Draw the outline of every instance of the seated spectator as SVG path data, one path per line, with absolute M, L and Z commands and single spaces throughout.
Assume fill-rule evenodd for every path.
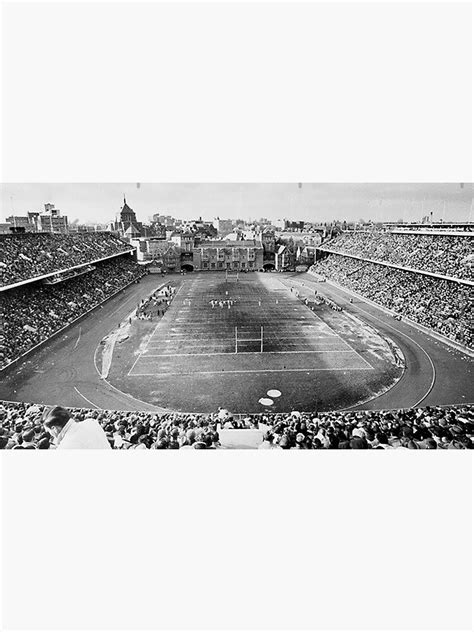
M 52 285 L 43 285 L 40 281 L 2 292 L 3 341 L 0 347 L 0 369 L 7 365 L 36 345 L 46 340 L 55 333 L 145 274 L 143 268 L 127 257 L 119 257 L 99 263 L 90 271 L 77 277 Z
M 264 428 L 261 449 L 474 449 L 474 405 L 431 407 L 392 411 L 329 411 L 318 413 L 270 413 L 250 415 L 245 418 L 247 427 L 257 428 L 259 424 Z M 89 441 L 100 447 L 119 449 L 220 449 L 219 432 L 220 420 L 217 413 L 209 415 L 191 415 L 183 413 L 168 413 L 161 415 L 140 411 L 133 412 L 80 409 L 47 408 L 19 402 L 0 402 L 0 449 L 47 449 L 54 446 L 53 437 L 64 448 L 73 441 L 83 445 Z M 61 423 L 50 433 L 45 433 L 42 427 L 43 414 L 51 415 L 54 409 Z M 63 430 L 68 423 L 73 424 L 70 436 Z
M 469 348 L 474 348 L 472 323 L 474 316 L 474 304 L 472 287 L 465 284 L 392 268 L 339 255 L 331 254 L 313 266 L 314 270 L 328 279 L 373 301 L 388 309 L 392 310 L 397 317 L 405 317 Z
M 60 234 L 50 233 L 28 233 L 22 234 L 0 235 L 0 266 L 2 273 L 1 286 L 6 286 L 63 270 L 76 266 L 94 262 L 115 254 L 131 251 L 130 245 L 108 232 L 93 233 Z
M 363 259 L 379 262 L 389 263 L 415 270 L 430 272 L 457 279 L 474 280 L 474 275 L 469 258 L 472 253 L 474 241 L 469 233 L 464 236 L 399 232 L 373 231 L 345 231 L 333 239 L 323 244 L 322 249 L 331 252 L 354 255 Z
M 92 418 L 87 418 L 77 422 L 64 407 L 57 406 L 45 412 L 43 424 L 45 428 L 52 436 L 57 449 L 111 449 L 110 445 L 105 432 L 96 420 Z

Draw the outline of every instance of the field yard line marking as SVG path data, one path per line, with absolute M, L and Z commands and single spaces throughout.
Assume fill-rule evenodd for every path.
M 215 352 L 193 353 L 178 353 L 156 354 L 148 354 L 140 356 L 143 358 L 168 357 L 184 357 L 182 356 L 191 357 L 211 356 L 220 355 L 235 355 L 233 351 L 227 352 Z M 271 354 L 326 354 L 337 353 L 346 354 L 353 353 L 357 356 L 359 355 L 352 350 L 348 351 L 342 350 L 314 350 L 309 351 L 265 351 L 264 353 L 268 355 Z M 262 352 L 242 352 L 238 351 L 239 355 L 260 355 Z M 369 365 L 371 370 L 376 370 L 371 366 Z M 259 341 L 261 339 L 255 339 Z
M 74 346 L 74 349 L 76 349 L 79 343 L 81 337 L 82 327 L 79 327 L 79 333 L 78 337 Z
M 140 353 L 134 362 L 132 366 L 127 375 L 128 376 L 132 375 L 131 374 L 131 372 L 140 358 L 142 356 L 143 352 L 140 352 Z M 145 348 L 144 352 L 146 350 Z
M 100 407 L 95 404 L 81 393 L 74 385 L 74 390 L 85 400 L 90 404 L 96 408 L 96 409 L 100 409 Z
M 128 376 L 130 376 L 133 369 L 140 358 L 146 350 L 148 347 L 148 342 L 149 342 L 156 331 L 156 330 L 162 321 L 159 321 L 156 326 L 151 335 L 143 351 L 141 352 L 140 353 L 136 359 L 127 375 Z
M 307 348 L 300 351 L 309 353 L 314 352 L 336 352 L 349 353 L 351 350 L 340 349 L 332 347 L 325 347 L 322 345 L 317 345 L 316 348 L 310 349 Z M 167 343 L 171 342 L 166 340 L 164 344 L 156 347 L 150 347 L 144 351 L 142 355 L 152 355 L 146 352 L 150 351 L 164 350 L 169 347 L 176 348 L 176 346 Z M 227 346 L 235 341 L 228 339 L 228 341 L 213 341 L 211 345 L 207 346 Z M 192 345 L 190 344 L 185 344 L 186 348 L 190 350 L 199 349 L 203 347 L 203 344 Z M 278 346 L 291 347 L 298 346 L 298 343 L 288 343 Z M 287 349 L 288 352 L 295 352 L 291 349 Z M 272 343 L 272 341 L 267 341 L 267 345 Z M 172 350 L 168 351 L 172 356 Z M 284 352 L 284 350 L 279 349 L 280 352 Z M 308 345 L 304 346 L 308 348 Z M 178 346 L 177 350 L 179 350 Z
M 150 336 L 145 347 L 141 353 L 140 351 L 140 353 L 133 364 L 127 375 L 127 377 L 131 376 L 131 373 L 140 358 L 147 349 L 148 345 L 151 341 L 155 333 L 159 326 L 163 321 L 163 319 L 157 323 L 157 324 Z M 175 293 L 174 298 L 175 299 L 179 293 L 183 286 L 183 284 L 182 284 Z M 165 313 L 165 314 L 168 313 L 168 309 Z
M 316 318 L 332 331 L 334 332 L 344 345 L 350 349 L 359 356 L 360 359 L 368 366 L 372 368 L 373 368 L 372 365 L 365 360 L 347 341 L 343 339 L 341 335 L 339 334 L 314 312 L 312 310 L 311 312 L 314 316 Z
M 111 388 L 121 395 L 125 397 L 133 400 L 141 404 L 150 405 L 149 402 L 145 402 L 136 398 L 131 395 L 120 390 L 111 383 L 105 378 L 102 378 L 101 373 L 98 368 L 97 364 L 96 355 L 100 345 L 97 345 L 96 349 L 94 353 L 94 366 L 97 373 L 101 379 L 101 382 L 105 383 Z M 160 407 L 156 407 L 157 410 Z
M 188 333 L 173 333 L 167 334 L 172 338 L 188 338 L 193 335 L 201 335 L 206 334 L 214 339 L 216 335 L 221 333 L 218 329 L 214 332 L 211 332 L 207 329 L 200 332 L 190 329 Z M 268 336 L 274 336 L 280 339 L 300 339 L 304 337 L 304 333 L 300 335 L 286 335 L 282 336 L 280 332 L 267 332 L 266 334 L 268 339 Z M 331 335 L 313 336 L 309 340 L 324 340 L 328 338 L 338 338 L 338 336 L 330 334 Z M 225 333 L 228 330 L 223 330 L 222 333 Z M 233 336 L 227 336 L 230 340 Z M 241 331 L 240 326 L 238 331 Z
M 182 376 L 189 375 L 193 376 L 207 374 L 217 374 L 221 375 L 232 374 L 263 373 L 279 373 L 298 372 L 303 373 L 323 371 L 363 371 L 374 370 L 373 368 L 359 367 L 344 367 L 340 368 L 317 368 L 295 369 L 273 369 L 251 370 L 212 371 L 201 371 L 182 373 L 173 372 L 159 373 L 136 373 L 133 375 L 137 377 L 146 376 L 160 377 L 177 376 Z

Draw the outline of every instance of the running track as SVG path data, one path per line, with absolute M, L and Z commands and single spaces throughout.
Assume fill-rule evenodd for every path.
M 160 410 L 119 391 L 100 378 L 94 362 L 95 351 L 102 338 L 131 312 L 140 299 L 148 296 L 160 283 L 160 277 L 150 275 L 112 299 L 101 309 L 97 310 L 19 365 L 3 375 L 0 385 L 0 399 L 55 404 L 59 401 L 69 407 L 93 407 L 124 410 Z M 381 310 L 357 299 L 349 305 L 350 294 L 326 283 L 319 283 L 309 274 L 282 274 L 278 277 L 292 285 L 300 283 L 303 292 L 314 293 L 315 288 L 329 296 L 396 342 L 405 355 L 407 368 L 401 380 L 387 393 L 358 407 L 362 409 L 380 409 L 409 407 L 417 405 L 447 405 L 474 402 L 472 359 L 403 322 L 398 322 Z M 180 275 L 166 277 L 179 284 Z

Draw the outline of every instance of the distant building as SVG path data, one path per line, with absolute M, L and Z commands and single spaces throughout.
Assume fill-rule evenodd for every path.
M 171 236 L 171 240 L 179 249 L 180 247 L 181 252 L 192 252 L 194 245 L 194 237 L 193 233 L 189 232 L 184 232 L 180 233 L 173 233 Z
M 137 221 L 136 214 L 128 205 L 124 195 L 124 203 L 120 211 L 117 215 L 115 220 L 111 225 L 111 229 L 113 232 L 117 232 L 125 239 L 129 240 L 141 236 L 144 232 L 142 223 Z
M 218 217 L 213 220 L 213 225 L 217 231 L 219 237 L 224 236 L 232 232 L 233 228 L 233 224 L 232 220 L 228 219 L 221 219 Z
M 265 254 L 269 253 L 273 254 L 275 252 L 276 244 L 275 234 L 273 230 L 269 228 L 265 228 L 261 234 L 261 239 Z
M 287 220 L 285 219 L 276 219 L 274 223 L 275 228 L 279 230 L 284 230 L 286 227 Z
M 0 223 L 0 234 L 10 234 L 14 231 L 10 230 L 13 228 L 13 225 L 8 222 L 4 222 L 6 223 Z
M 205 242 L 194 248 L 192 261 L 186 262 L 183 267 L 188 267 L 188 269 L 214 271 L 248 271 L 259 270 L 263 268 L 263 247 L 260 241 L 252 240 L 246 240 L 232 241 L 220 240 L 216 241 Z
M 32 222 L 28 216 L 19 216 L 13 215 L 6 218 L 6 222 L 10 228 L 15 229 L 22 229 L 22 232 L 37 232 L 37 228 L 36 224 Z M 7 232 L 15 232 L 9 228 Z
M 297 249 L 295 249 L 293 244 L 285 244 L 279 246 L 275 254 L 275 266 L 276 270 L 280 271 L 289 270 L 294 270 L 296 263 L 296 259 Z
M 38 230 L 42 232 L 61 233 L 68 233 L 68 220 L 67 216 L 62 216 L 59 209 L 56 209 L 54 204 L 48 203 L 44 204 L 45 212 L 42 214 L 31 214 L 32 216 L 36 216 L 36 220 L 38 223 Z
M 62 216 L 59 209 L 56 209 L 54 205 L 50 203 L 46 203 L 44 213 L 34 212 L 28 212 L 26 216 L 21 216 L 13 215 L 6 218 L 7 222 L 16 230 L 20 229 L 25 232 L 40 232 L 63 233 L 69 233 L 67 216 Z

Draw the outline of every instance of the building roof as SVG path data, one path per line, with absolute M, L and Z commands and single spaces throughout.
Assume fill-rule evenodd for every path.
M 121 214 L 125 213 L 129 213 L 134 214 L 134 212 L 129 206 L 126 201 L 125 195 L 124 197 L 124 204 L 121 210 Z
M 262 248 L 262 245 L 260 241 L 253 240 L 239 240 L 237 241 L 228 239 L 226 240 L 212 240 L 200 243 L 196 248 L 210 248 L 237 247 L 247 247 Z
M 140 235 L 140 232 L 137 227 L 132 224 L 130 224 L 130 226 L 125 230 L 124 235 L 129 236 Z

